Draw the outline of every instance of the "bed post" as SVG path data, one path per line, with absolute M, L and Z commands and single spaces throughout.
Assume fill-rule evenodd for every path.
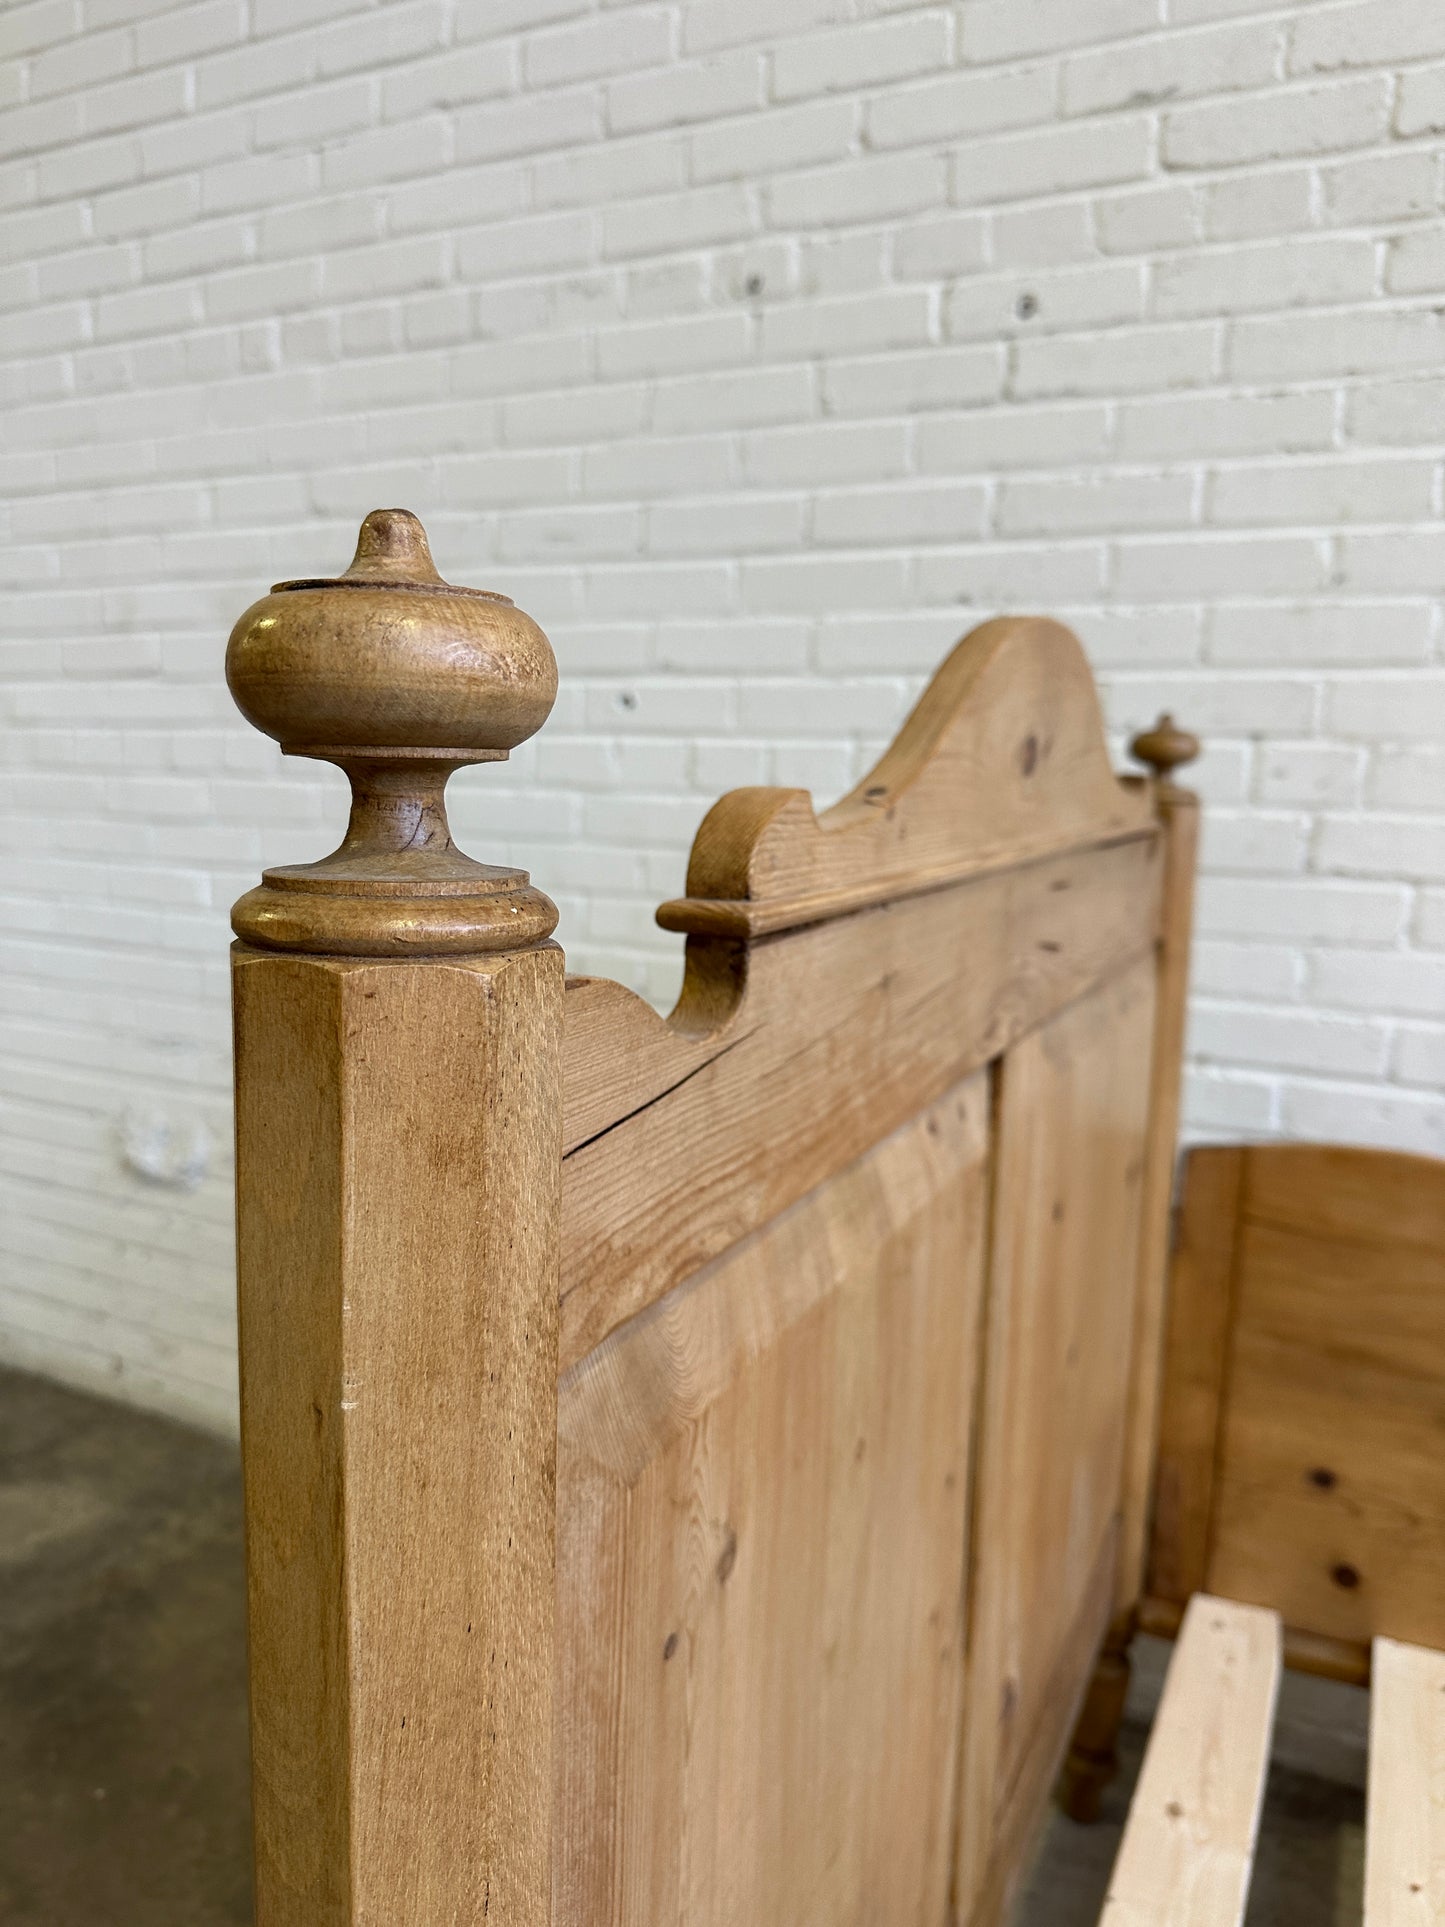
M 1082 1709 L 1062 1776 L 1059 1800 L 1072 1819 L 1090 1821 L 1097 1817 L 1101 1795 L 1118 1770 L 1116 1744 L 1130 1678 L 1129 1654 L 1142 1595 L 1157 1435 L 1171 1213 L 1178 1135 L 1198 827 L 1198 798 L 1173 780 L 1173 772 L 1199 755 L 1199 742 L 1166 715 L 1130 743 L 1131 755 L 1151 768 L 1155 804 L 1164 842 L 1148 1136 L 1140 1213 L 1140 1244 L 1128 1426 L 1126 1434 L 1116 1609 Z
M 555 695 L 555 665 L 543 633 L 506 600 L 442 583 L 419 523 L 400 510 L 368 516 L 353 565 L 342 578 L 284 583 L 240 618 L 228 647 L 227 676 L 242 712 L 292 754 L 322 756 L 345 767 L 354 788 L 350 830 L 331 858 L 270 871 L 234 910 L 238 1253 L 258 1927 L 549 1927 L 562 953 L 549 941 L 557 912 L 522 872 L 477 865 L 451 844 L 441 793 L 456 766 L 498 759 L 541 726 Z

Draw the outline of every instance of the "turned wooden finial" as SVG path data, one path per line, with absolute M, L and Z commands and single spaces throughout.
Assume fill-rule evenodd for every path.
M 1197 737 L 1177 727 L 1171 714 L 1163 712 L 1151 729 L 1137 734 L 1130 743 L 1130 753 L 1137 760 L 1149 765 L 1157 779 L 1164 783 L 1170 781 L 1174 770 L 1192 761 L 1199 755 L 1201 746 Z
M 234 906 L 232 925 L 239 938 L 265 948 L 336 955 L 401 956 L 518 949 L 545 940 L 556 926 L 557 910 L 522 871 L 479 864 L 456 848 L 448 827 L 443 795 L 450 773 L 466 764 L 500 760 L 544 723 L 557 693 L 556 661 L 543 631 L 504 595 L 447 584 L 436 571 L 421 522 L 405 510 L 386 509 L 365 517 L 353 561 L 342 576 L 284 581 L 240 616 L 227 645 L 226 680 L 243 715 L 290 754 L 331 760 L 347 772 L 354 793 L 349 827 L 340 848 L 318 863 L 275 867 Z

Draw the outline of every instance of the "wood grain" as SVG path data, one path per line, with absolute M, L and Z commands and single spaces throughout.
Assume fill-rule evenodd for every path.
M 1436 1927 L 1445 1916 L 1445 1654 L 1378 1637 L 1373 1643 L 1365 1870 L 1364 1927 Z
M 1256 1146 L 1243 1153 L 1228 1321 L 1228 1365 L 1215 1436 L 1216 1467 L 1208 1530 L 1207 1583 L 1211 1591 L 1278 1608 L 1290 1628 L 1365 1648 L 1376 1633 L 1425 1645 L 1445 1644 L 1445 1328 L 1445 1164 L 1400 1154 L 1321 1146 Z
M 456 963 L 371 964 L 235 953 L 239 1268 L 258 1927 L 547 1927 L 550 1841 L 561 954 L 553 948 Z
M 1239 1927 L 1243 1921 L 1266 1778 L 1280 1666 L 1280 1626 L 1276 1613 L 1198 1594 L 1190 1603 L 1168 1673 L 1100 1921 L 1102 1927 Z
M 1156 1464 L 1156 1486 L 1148 1590 L 1153 1598 L 1184 1604 L 1207 1584 L 1220 1425 L 1232 1339 L 1235 1250 L 1246 1153 L 1244 1147 L 1220 1146 L 1192 1150 L 1186 1158 L 1176 1244 L 1172 1260 Z
M 557 1917 L 560 1921 L 698 1927 L 748 1920 L 821 1927 L 942 1920 L 947 1902 L 955 1745 L 962 1667 L 966 1503 L 987 1206 L 987 1078 L 970 1079 L 605 1342 L 561 1381 Z
M 619 1065 L 621 1088 L 647 1092 L 614 1125 L 583 1140 L 566 1156 L 563 1184 L 562 1360 L 569 1367 L 617 1326 L 790 1204 L 1037 1024 L 1136 958 L 1153 955 L 1160 867 L 1156 834 L 1044 862 L 754 945 L 747 955 L 744 990 L 722 1034 L 703 1046 L 685 1039 L 669 1073 L 663 1049 L 640 1067 L 638 1083 Z M 565 1070 L 570 1118 L 595 1121 L 602 1108 L 594 1095 L 601 1066 L 618 1060 L 606 1041 L 616 1001 L 597 1000 L 598 1033 L 568 1015 Z M 1137 1075 L 1148 1078 L 1148 1036 L 1138 1043 Z
M 658 918 L 667 928 L 715 935 L 758 936 L 889 901 L 921 888 L 938 888 L 999 864 L 1011 866 L 1152 827 L 1152 804 L 1144 784 L 1117 778 L 1110 765 L 1096 692 L 1084 652 L 1070 630 L 1043 617 L 988 621 L 967 635 L 942 664 L 886 755 L 851 793 L 818 817 L 806 792 L 761 788 L 736 790 L 716 804 L 699 829 L 689 864 L 686 899 L 662 906 Z
M 1154 1013 L 1154 962 L 1149 955 L 1012 1046 L 998 1073 L 985 1387 L 980 1424 L 970 1643 L 956 1891 L 959 1916 L 979 1918 L 979 1897 L 999 1887 L 999 1859 L 1013 1869 L 1041 1812 L 1107 1623 L 1114 1597 Z
M 1199 813 L 1196 797 L 1171 783 L 1159 785 L 1158 803 L 1164 838 L 1157 986 L 1150 1066 L 1151 1089 L 1140 1224 L 1140 1253 L 1135 1314 L 1117 1610 L 1127 1614 L 1136 1607 L 1144 1588 L 1160 1412 L 1168 1276 L 1187 1006 Z M 1155 751 L 1167 747 L 1177 762 L 1179 743 L 1154 743 Z

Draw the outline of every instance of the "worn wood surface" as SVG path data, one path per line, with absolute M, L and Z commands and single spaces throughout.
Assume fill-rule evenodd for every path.
M 1243 1920 L 1267 1771 L 1280 1666 L 1280 1626 L 1276 1613 L 1197 1594 L 1189 1606 L 1169 1669 L 1101 1917 L 1101 1927 L 1239 1927 Z
M 449 775 L 466 764 L 501 760 L 544 723 L 557 693 L 556 663 L 547 637 L 507 596 L 446 583 L 435 569 L 424 528 L 409 511 L 383 508 L 365 517 L 352 564 L 341 575 L 283 581 L 243 613 L 232 630 L 226 654 L 227 685 L 246 719 L 276 740 L 286 754 L 334 761 L 351 780 L 352 808 L 346 837 L 336 851 L 318 862 L 276 866 L 233 907 L 232 928 L 249 945 L 312 954 L 414 957 L 515 950 L 547 938 L 557 924 L 556 907 L 519 871 L 477 863 L 453 844 L 443 798 Z
M 1186 1022 L 1199 812 L 1196 798 L 1169 782 L 1159 786 L 1158 803 L 1164 834 L 1158 973 L 1150 1067 L 1149 1118 L 1140 1219 L 1140 1254 L 1135 1315 L 1117 1608 L 1122 1615 L 1135 1609 L 1144 1588 L 1159 1425 L 1172 1213 Z M 1154 746 L 1178 762 L 1188 746 L 1168 741 Z
M 1181 1336 L 1169 1369 L 1184 1385 L 1171 1404 L 1181 1413 L 1209 1355 L 1218 1410 L 1197 1404 L 1192 1457 L 1181 1454 L 1177 1430 L 1162 1440 L 1155 1587 L 1174 1596 L 1201 1571 L 1210 1590 L 1277 1607 L 1292 1630 L 1365 1648 L 1375 1633 L 1429 1645 L 1445 1643 L 1445 1389 L 1445 1164 L 1408 1155 L 1323 1146 L 1256 1146 L 1244 1151 L 1196 1153 L 1191 1160 L 1185 1228 L 1195 1223 L 1219 1255 L 1214 1267 L 1189 1267 L 1187 1243 L 1175 1279 Z M 1240 1176 L 1234 1212 L 1223 1194 L 1237 1159 Z M 1184 1356 L 1190 1326 L 1196 1334 L 1193 1361 Z
M 1086 658 L 1069 632 L 1040 618 L 987 623 L 957 647 L 870 778 L 821 817 L 800 791 L 737 791 L 711 811 L 695 843 L 686 898 L 660 914 L 689 937 L 683 996 L 665 1021 L 613 983 L 562 977 L 540 892 L 453 849 L 441 804 L 447 767 L 504 753 L 546 714 L 551 654 L 524 616 L 436 578 L 412 517 L 370 517 L 348 578 L 286 585 L 237 625 L 231 679 L 244 708 L 290 750 L 339 758 L 356 784 L 352 833 L 332 859 L 270 874 L 237 926 L 273 946 L 407 957 L 382 964 L 242 953 L 237 966 L 241 1258 L 261 1927 L 705 1927 L 744 1920 L 809 1927 L 1003 1919 L 1137 1533 L 1137 1437 L 1152 1387 L 1150 1238 L 1164 1206 L 1186 921 L 1188 826 L 1162 811 L 1163 785 L 1113 775 Z M 1158 732 L 1162 770 L 1182 755 L 1180 733 Z
M 1000 1857 L 1013 1869 L 1058 1766 L 1114 1601 L 1154 1011 L 1154 960 L 1150 955 L 1014 1044 L 999 1067 L 985 1381 L 980 1423 L 977 1522 L 971 1577 L 972 1616 L 956 1892 L 963 1919 L 997 1883 Z
M 1436 1927 L 1445 1917 L 1445 1654 L 1378 1637 L 1373 1644 L 1365 1869 L 1364 1927 Z
M 749 1920 L 829 1927 L 942 1920 L 946 1908 L 962 1666 L 966 1508 L 987 1210 L 988 1081 L 970 1079 L 603 1343 L 560 1384 L 557 1919 L 699 1927 Z
M 1193 1150 L 1187 1156 L 1171 1276 L 1156 1465 L 1156 1486 L 1148 1587 L 1151 1596 L 1184 1604 L 1194 1592 L 1206 1589 L 1220 1427 L 1231 1344 L 1236 1236 L 1245 1158 L 1245 1147 L 1221 1146 Z
M 238 951 L 235 959 L 239 1269 L 258 1927 L 548 1927 L 550 1841 L 561 954 L 551 947 L 514 956 L 443 963 L 355 963 Z
M 762 936 L 960 880 L 965 876 L 1152 828 L 1152 804 L 1142 782 L 1121 782 L 1111 768 L 1091 673 L 1079 642 L 1068 629 L 1043 617 L 987 621 L 964 638 L 938 670 L 890 749 L 855 789 L 819 817 L 806 791 L 752 788 L 733 791 L 714 806 L 697 833 L 688 869 L 687 898 L 661 907 L 663 926 L 720 937 Z
M 569 992 L 566 1056 L 570 1130 L 593 1126 L 565 1159 L 562 1333 L 563 1365 L 573 1364 L 608 1332 L 799 1197 L 1042 1020 L 1133 960 L 1152 954 L 1157 917 L 1158 839 L 1148 834 L 1128 842 L 1038 863 L 760 944 L 747 956 L 744 992 L 720 1037 L 702 1044 L 683 1038 L 676 1082 L 635 1102 L 610 1129 L 596 1129 L 599 1107 L 587 1084 L 610 1059 L 625 1089 L 634 1075 L 588 1025 L 627 1004 L 586 989 L 593 1006 L 573 1019 Z M 662 1083 L 660 1053 L 640 1060 L 635 1092 Z M 1147 1079 L 1149 1040 L 1144 1038 L 1135 1070 Z M 645 1018 L 620 1034 L 649 1034 Z

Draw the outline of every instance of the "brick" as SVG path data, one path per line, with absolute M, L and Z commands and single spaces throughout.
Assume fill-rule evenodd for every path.
M 1316 667 L 1336 663 L 1370 664 L 1424 662 L 1430 653 L 1430 610 L 1426 604 L 1346 602 L 1334 604 L 1233 603 L 1216 607 L 1209 615 L 1209 659 L 1221 663 L 1288 663 Z
M 1008 478 L 1001 485 L 996 522 L 1000 534 L 1035 534 L 1116 531 L 1181 527 L 1193 520 L 1194 485 L 1188 475 L 1157 473 L 1071 479 L 1027 480 Z
M 1217 455 L 1244 456 L 1254 453 L 1300 453 L 1329 448 L 1334 440 L 1335 398 L 1322 390 L 1293 394 L 1239 395 L 1199 394 L 1127 400 L 1119 408 L 1118 447 L 1121 455 L 1129 459 L 1167 457 L 1185 460 Z
M 1163 119 L 1162 156 L 1166 166 L 1184 168 L 1229 166 L 1310 154 L 1335 152 L 1381 139 L 1388 125 L 1390 92 L 1387 76 L 1372 76 L 1232 100 L 1209 101 L 1171 111 Z
M 601 15 L 588 15 L 550 30 L 529 35 L 523 43 L 523 66 L 527 85 L 541 89 L 667 62 L 671 49 L 671 27 L 667 12 L 661 8 L 634 8 L 628 11 L 615 8 Z
M 1433 225 L 1394 237 L 1389 244 L 1386 259 L 1385 284 L 1388 292 L 1408 294 L 1434 291 L 1445 287 L 1445 236 L 1437 225 Z
M 1237 537 L 1200 533 L 1188 538 L 1120 543 L 1117 557 L 1116 588 L 1126 596 L 1156 596 L 1168 600 L 1255 593 L 1289 594 L 1312 591 L 1323 586 L 1324 562 L 1319 543 L 1302 536 Z
M 854 359 L 830 358 L 823 372 L 824 392 L 829 413 L 843 416 L 856 415 L 913 414 L 928 410 L 952 408 L 996 400 L 1001 393 L 1005 366 L 1002 350 L 996 346 L 972 346 L 961 348 L 932 348 L 916 354 L 894 352 Z
M 1385 1066 L 1388 1032 L 1380 1022 L 1278 1008 L 1264 1010 L 1205 1001 L 1197 1005 L 1191 1019 L 1191 1046 L 1206 1062 L 1224 1059 L 1250 1065 L 1349 1077 L 1382 1073 Z
M 1346 420 L 1350 438 L 1360 444 L 1410 445 L 1433 444 L 1445 439 L 1445 380 L 1411 380 L 1355 386 L 1350 392 Z
M 920 423 L 917 438 L 918 465 L 924 470 L 987 474 L 1001 468 L 1050 469 L 1097 459 L 1108 449 L 1110 419 L 1102 406 L 1075 406 L 974 412 L 939 417 Z
M 781 100 L 884 83 L 935 71 L 949 61 L 951 34 L 948 15 L 941 9 L 911 16 L 778 41 L 772 48 L 772 82 L 775 99 Z
M 940 220 L 910 222 L 894 240 L 894 267 L 903 281 L 933 281 L 982 268 L 988 255 L 988 230 L 980 214 L 949 214 Z
M 662 374 L 741 360 L 748 349 L 747 319 L 739 314 L 717 314 L 609 330 L 599 336 L 597 347 L 599 369 L 606 378 L 627 377 L 646 372 Z
M 1245 382 L 1298 381 L 1438 366 L 1445 348 L 1445 315 L 1432 310 L 1376 308 L 1312 315 L 1244 317 L 1232 328 L 1227 363 L 1232 376 Z
M 1308 9 L 1294 20 L 1290 33 L 1289 67 L 1292 72 L 1304 73 L 1379 66 L 1445 53 L 1445 21 L 1436 8 L 1419 0 L 1367 0 L 1362 4 Z
M 1011 0 L 974 0 L 963 15 L 962 54 L 967 61 L 994 61 L 1047 52 L 1096 41 L 1110 41 L 1155 27 L 1160 23 L 1161 9 L 1158 0 L 1094 0 L 1086 13 L 1070 0 L 1034 0 L 1024 9 Z
M 1079 114 L 1168 103 L 1181 98 L 1238 91 L 1267 85 L 1277 75 L 1282 33 L 1277 21 L 1267 19 L 1211 27 L 1192 32 L 1175 31 L 1131 44 L 1099 48 L 1072 56 L 1063 67 L 1063 107 L 1067 114 Z
M 1435 1094 L 1445 1083 L 1445 1027 L 1438 1026 L 1430 1028 L 1402 1026 L 1397 1035 L 1394 1063 L 1395 1073 L 1404 1081 L 1427 1085 Z M 1445 989 L 1437 992 L 1437 1003 L 1424 1014 L 1435 1015 L 1445 1006 Z
M 806 504 L 802 496 L 743 496 L 686 502 L 657 502 L 649 511 L 648 550 L 660 556 L 685 554 L 736 556 L 799 548 L 804 540 Z M 709 478 L 699 478 L 704 487 Z
M 1316 854 L 1319 869 L 1354 875 L 1412 879 L 1422 881 L 1445 881 L 1445 839 L 1438 816 L 1433 819 L 1375 814 L 1359 817 L 1326 816 L 1320 824 Z
M 1402 933 L 1408 909 L 1408 893 L 1401 885 L 1357 882 L 1336 879 L 1308 877 L 1296 880 L 1278 879 L 1204 878 L 1199 889 L 1197 923 L 1202 935 L 1322 942 L 1391 943 Z
M 1100 246 L 1109 253 L 1142 253 L 1187 245 L 1203 235 L 1200 195 L 1193 186 L 1171 184 L 1164 186 L 1151 186 L 1114 195 L 1101 196 L 1095 201 L 1094 214 Z
M 1330 732 L 1346 739 L 1407 742 L 1417 740 L 1436 741 L 1445 735 L 1445 676 L 1412 675 L 1370 677 L 1362 676 L 1337 683 L 1326 692 L 1324 722 Z
M 907 469 L 907 435 L 903 424 L 896 422 L 832 424 L 756 431 L 742 437 L 743 472 L 747 482 L 758 485 L 815 487 L 864 479 L 901 476 Z
M 1321 1003 L 1344 1009 L 1365 1010 L 1376 1014 L 1397 1013 L 1439 1019 L 1445 1011 L 1445 957 L 1395 951 L 1342 949 L 1317 955 L 1311 962 L 1309 990 Z M 1445 1036 L 1445 1029 L 1431 1035 Z
M 1437 134 L 1445 130 L 1445 65 L 1405 73 L 1400 80 L 1395 119 L 1395 132 L 1406 137 L 1426 134 Z
M 1436 213 L 1439 203 L 1437 157 L 1429 152 L 1407 152 L 1340 161 L 1319 170 L 1324 218 L 1332 224 L 1351 225 L 1424 217 Z
M 1269 464 L 1226 469 L 1211 475 L 1207 499 L 1207 518 L 1213 522 L 1257 527 L 1273 523 L 1330 524 L 1424 519 L 1430 516 L 1435 474 L 1434 464 L 1426 461 L 1381 460 L 1365 463 L 1335 460 L 1317 463 Z
M 1436 744 L 1382 749 L 1372 757 L 1367 792 L 1369 802 L 1376 807 L 1439 813 L 1445 809 L 1445 750 Z
M 1204 383 L 1213 375 L 1219 337 L 1214 324 L 1198 322 L 1184 325 L 1116 329 L 1102 335 L 1020 339 L 1016 351 L 1013 391 L 1021 399 L 1061 396 L 1112 395 Z
M 1311 229 L 1314 218 L 1314 181 L 1309 167 L 1295 166 L 1229 175 L 1208 185 L 1203 192 L 1204 234 L 1211 241 L 1245 240 L 1267 235 L 1291 235 Z
M 1375 280 L 1375 247 L 1369 239 L 1341 236 L 1268 242 L 1254 246 L 1171 256 L 1157 264 L 1153 283 L 1152 308 L 1160 318 L 1170 320 L 1221 313 L 1347 302 L 1369 297 Z
M 751 195 L 741 185 L 726 184 L 605 208 L 601 217 L 602 253 L 610 259 L 703 246 L 743 238 L 753 231 L 758 223 Z
M 764 356 L 794 356 L 888 348 L 914 348 L 927 341 L 932 331 L 932 300 L 925 290 L 900 289 L 867 296 L 781 305 L 764 313 L 761 331 L 761 345 Z
M 1052 118 L 1058 91 L 1057 71 L 1049 64 L 1034 64 L 999 73 L 948 73 L 913 87 L 895 89 L 868 101 L 865 122 L 868 144 L 875 149 L 929 144 L 940 141 L 977 138 L 980 134 L 1036 124 Z
M 750 114 L 762 105 L 764 96 L 764 67 L 762 54 L 747 49 L 731 55 L 689 62 L 673 62 L 658 71 L 631 75 L 608 84 L 605 96 L 607 124 L 611 132 L 621 134 L 711 120 L 731 114 Z
M 901 154 L 864 160 L 821 171 L 786 176 L 774 182 L 767 195 L 769 223 L 776 227 L 815 227 L 891 219 L 936 206 L 945 198 L 946 164 L 942 156 Z
M 985 489 L 979 484 L 941 484 L 933 483 L 878 489 L 869 488 L 830 493 L 818 501 L 813 516 L 813 534 L 818 543 L 870 547 L 958 541 L 966 536 L 984 533 L 988 504 Z
M 656 384 L 653 406 L 653 425 L 659 433 L 668 434 L 701 430 L 723 431 L 802 420 L 815 413 L 815 378 L 812 369 L 796 365 L 761 369 L 750 368 L 708 376 L 696 376 Z
M 784 168 L 801 167 L 844 157 L 851 147 L 858 114 L 853 102 L 842 98 L 808 102 L 699 128 L 692 138 L 692 173 L 699 182 L 722 179 L 752 180 Z
M 1075 187 L 1091 187 L 1142 179 L 1149 170 L 1152 140 L 1150 122 L 1143 116 L 1050 128 L 968 144 L 956 153 L 953 164 L 953 200 L 962 205 L 990 204 L 1047 193 L 1063 182 Z
M 1003 276 L 977 276 L 956 283 L 945 303 L 945 330 L 950 339 L 993 338 L 1008 334 L 1035 334 L 1140 320 L 1144 304 L 1144 271 L 1140 263 L 1117 262 L 1051 271 L 1017 271 Z

